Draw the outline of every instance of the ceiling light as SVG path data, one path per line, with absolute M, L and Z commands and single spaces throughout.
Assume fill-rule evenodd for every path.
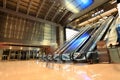
M 67 9 L 72 12 L 74 13 L 78 13 L 82 10 L 86 9 L 87 8 L 91 5 L 93 4 L 93 0 L 64 0 L 64 4 L 66 8 Z
M 31 46 L 30 48 L 29 46 L 29 50 L 32 50 Z
M 23 48 L 24 47 L 20 47 L 21 51 Z
M 10 46 L 9 49 L 12 49 L 12 46 Z
M 66 0 L 65 0 L 65 4 L 67 9 L 72 12 L 74 13 L 78 13 L 79 11 L 70 1 Z

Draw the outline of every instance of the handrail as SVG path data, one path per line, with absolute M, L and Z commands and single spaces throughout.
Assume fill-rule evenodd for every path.
M 80 32 L 74 36 L 74 37 L 69 40 L 69 41 L 65 42 L 65 44 L 58 48 L 54 53 L 55 54 L 59 52 L 63 47 L 67 46 L 70 42 L 71 41 L 76 39 L 76 38 L 84 29 L 84 28 L 80 28 L 83 30 L 80 30 Z M 88 27 L 84 27 L 86 28 Z
M 87 50 L 86 50 L 89 45 L 90 47 L 90 45 L 93 41 L 95 38 L 93 38 L 98 32 L 102 27 L 100 27 L 102 25 L 98 24 L 100 25 L 96 25 L 99 27 L 95 33 L 92 35 L 91 34 L 91 38 L 89 40 L 82 48 L 79 52 L 81 54 L 87 52 Z M 104 21 L 103 25 L 105 23 Z M 74 51 L 73 55 L 75 53 Z M 79 54 L 78 56 L 80 56 Z M 76 52 L 77 52 L 77 51 L 76 50 Z
M 79 39 L 79 37 L 90 29 L 89 27 L 87 30 L 80 35 L 79 36 L 77 39 Z M 67 52 L 68 48 L 63 52 L 63 53 Z M 71 44 L 72 45 L 74 42 Z
M 79 53 L 84 52 L 82 51 L 86 51 L 87 53 L 86 57 L 87 56 L 88 58 L 89 54 L 89 53 L 87 51 L 91 52 L 95 47 L 97 42 L 101 39 L 102 36 L 109 26 L 113 19 L 113 17 L 109 17 L 101 26 L 92 36 L 88 43 L 90 44 L 86 44 L 86 46 L 82 49 L 81 49 Z M 91 45 L 92 43 L 92 47 Z M 89 45 L 89 46 L 88 47 L 88 45 Z M 80 53 L 80 55 L 81 55 L 81 54 Z
M 91 27 L 84 27 L 86 28 L 82 30 L 79 34 L 80 35 L 78 35 L 74 38 L 73 39 L 72 41 L 71 41 L 67 44 L 61 48 L 61 49 L 54 53 L 55 54 L 60 54 L 62 52 L 74 42 L 81 34 L 82 36 L 82 32 L 83 33 Z
M 90 34 L 91 37 L 92 35 L 96 30 L 97 28 L 99 28 L 97 27 L 95 28 L 94 29 Z M 81 46 L 80 44 L 80 46 L 73 52 L 77 52 Z M 97 25 L 99 26 L 101 24 Z

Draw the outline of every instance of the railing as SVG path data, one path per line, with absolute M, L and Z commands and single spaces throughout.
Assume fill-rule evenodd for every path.
M 76 39 L 85 31 L 88 30 L 86 29 L 90 27 L 87 26 L 83 29 L 76 35 L 68 41 L 62 46 L 57 49 L 54 53 L 55 54 L 57 54 L 61 52 L 61 51 L 65 51 L 63 50 L 65 49 Z
M 97 42 L 99 41 L 104 33 L 107 29 L 112 21 L 112 22 L 113 18 L 112 16 L 107 19 L 107 21 L 106 21 L 101 25 L 101 27 L 92 35 L 93 38 L 90 39 L 88 43 L 90 42 L 90 43 L 92 43 L 92 44 L 90 48 L 88 48 L 88 46 L 83 47 L 84 48 L 79 51 L 79 53 L 81 54 L 82 52 L 87 50 L 87 51 L 90 51 L 91 52 L 95 47 Z M 90 53 L 89 52 L 86 54 L 86 57 L 89 57 Z M 77 60 L 84 60 L 85 56 L 82 58 Z M 93 41 L 95 41 L 93 42 Z M 94 36 L 94 37 L 93 36 Z M 87 48 L 88 48 L 88 49 Z
M 111 62 L 116 63 L 120 63 L 120 47 L 113 47 L 115 48 L 110 48 L 108 49 L 110 54 Z

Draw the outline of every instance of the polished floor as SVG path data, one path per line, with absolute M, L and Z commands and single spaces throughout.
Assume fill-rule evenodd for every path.
M 37 61 L 1 61 L 0 64 L 0 80 L 120 80 L 120 64 L 74 64 L 66 63 L 68 64 L 49 63 Z

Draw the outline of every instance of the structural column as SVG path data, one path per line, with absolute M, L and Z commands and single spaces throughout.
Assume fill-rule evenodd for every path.
M 117 6 L 119 17 L 120 19 L 120 0 L 117 0 Z
M 64 40 L 64 27 L 62 26 L 57 26 L 56 31 L 56 37 L 58 46 L 59 48 L 62 44 L 63 46 Z
M 3 50 L 0 50 L 0 60 L 2 60 L 2 58 Z

